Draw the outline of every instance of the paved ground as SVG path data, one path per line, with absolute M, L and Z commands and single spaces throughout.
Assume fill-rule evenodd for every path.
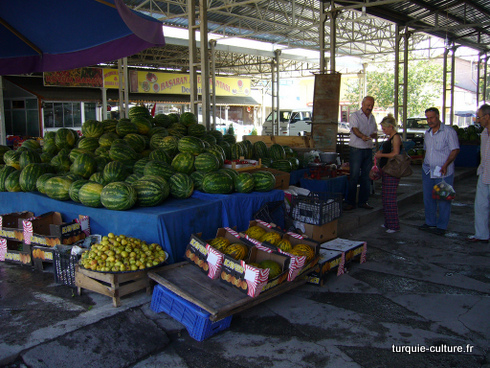
M 473 231 L 473 204 L 476 182 L 474 171 L 459 169 L 455 186 L 457 197 L 454 202 L 449 230 L 444 237 L 419 231 L 416 227 L 425 221 L 420 192 L 421 183 L 418 169 L 412 177 L 403 179 L 399 194 L 402 232 L 387 235 L 380 226 L 383 222 L 378 184 L 369 202 L 376 207 L 371 211 L 360 209 L 344 214 L 339 221 L 339 235 L 344 238 L 363 240 L 368 242 L 368 260 L 365 264 L 354 263 L 348 264 L 348 273 L 341 276 L 330 275 L 325 286 L 306 285 L 234 316 L 230 328 L 202 342 L 193 340 L 182 325 L 164 314 L 154 313 L 149 307 L 150 297 L 143 292 L 122 298 L 122 307 L 114 308 L 108 297 L 89 292 L 77 297 L 69 287 L 54 284 L 52 275 L 14 265 L 0 263 L 0 366 L 15 367 L 174 367 L 178 368 L 233 367 L 369 367 L 490 367 L 489 341 L 490 333 L 490 267 L 488 261 L 490 246 L 486 244 L 468 244 L 463 239 Z M 425 348 L 436 352 L 419 352 Z

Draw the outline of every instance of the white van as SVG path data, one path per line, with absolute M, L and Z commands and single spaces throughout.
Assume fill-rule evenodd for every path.
M 312 109 L 280 109 L 280 123 L 279 132 L 276 132 L 276 135 L 285 135 L 296 136 L 311 132 Z M 273 111 L 267 117 L 262 127 L 262 135 L 273 135 L 272 126 Z

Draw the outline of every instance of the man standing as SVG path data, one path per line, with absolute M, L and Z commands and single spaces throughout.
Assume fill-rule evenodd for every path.
M 425 159 L 422 166 L 423 194 L 423 199 L 425 211 L 425 223 L 418 228 L 421 230 L 428 231 L 440 235 L 444 235 L 449 222 L 451 207 L 451 201 L 432 199 L 432 188 L 443 180 L 452 187 L 454 180 L 454 161 L 459 152 L 459 143 L 457 134 L 453 128 L 445 125 L 440 121 L 439 114 L 439 110 L 434 107 L 430 107 L 425 112 L 429 128 L 425 133 L 424 140 Z M 439 215 L 437 212 L 439 206 Z
M 370 96 L 365 96 L 361 105 L 361 109 L 351 114 L 349 123 L 351 127 L 349 144 L 350 148 L 350 156 L 349 160 L 350 172 L 350 176 L 347 194 L 346 203 L 343 209 L 347 211 L 354 209 L 357 203 L 359 207 L 367 209 L 374 209 L 368 202 L 370 187 L 370 182 L 369 173 L 372 167 L 373 145 L 373 139 L 377 139 L 377 128 L 374 116 L 371 114 L 374 106 L 374 98 Z M 356 203 L 357 188 L 358 182 L 360 185 L 358 199 Z
M 475 235 L 467 238 L 467 241 L 472 242 L 476 242 L 489 243 L 489 227 L 490 199 L 490 141 L 489 137 L 490 115 L 490 105 L 484 103 L 478 110 L 476 120 L 484 129 L 481 135 L 481 147 L 480 151 L 481 157 L 481 161 L 477 171 L 478 179 L 474 207 Z

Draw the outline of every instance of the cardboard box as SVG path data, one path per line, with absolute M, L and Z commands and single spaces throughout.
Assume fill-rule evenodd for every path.
M 2 261 L 24 265 L 32 265 L 31 250 L 30 246 L 26 245 L 22 242 L 5 238 L 0 238 L 0 261 Z
M 331 250 L 338 251 L 342 252 L 342 257 L 339 272 L 343 271 L 345 263 L 351 262 L 355 258 L 359 257 L 361 263 L 366 262 L 367 247 L 367 243 L 364 241 L 351 240 L 339 238 L 332 240 L 321 244 L 321 248 Z
M 267 232 L 273 232 L 278 233 L 281 237 L 285 234 L 280 229 L 273 225 L 264 221 L 256 219 L 257 220 L 251 220 L 249 223 L 249 229 L 253 226 L 257 226 L 261 228 Z M 259 245 L 263 244 L 260 240 L 249 237 L 246 233 L 247 232 L 240 232 L 240 237 L 242 238 L 252 246 Z
M 251 250 L 248 261 L 237 261 L 226 256 L 223 265 L 220 280 L 234 286 L 251 297 L 256 297 L 262 292 L 270 289 L 286 281 L 288 273 L 287 263 L 290 257 L 273 252 L 269 253 L 261 250 L 254 246 Z M 259 263 L 265 260 L 272 260 L 280 264 L 282 273 L 272 279 L 268 278 L 270 269 L 263 269 L 255 267 L 249 263 Z
M 337 238 L 337 231 L 338 221 L 337 219 L 333 221 L 320 226 L 318 225 L 314 225 L 303 223 L 294 222 L 296 227 L 301 230 L 301 235 L 305 236 L 313 240 L 321 243 L 329 240 Z
M 24 237 L 24 243 L 38 245 L 48 247 L 53 247 L 58 244 L 70 245 L 85 238 L 86 234 L 82 229 L 80 222 L 86 220 L 87 216 L 79 216 L 79 219 L 73 221 L 68 223 L 63 222 L 61 214 L 58 212 L 49 212 L 40 216 L 25 220 L 22 220 Z
M 34 216 L 34 213 L 29 211 L 19 212 L 0 215 L 0 237 L 18 241 L 23 241 L 23 233 L 22 220 L 30 218 Z
M 324 249 L 320 249 L 319 259 L 314 271 L 307 275 L 307 282 L 311 284 L 322 286 L 326 280 L 327 276 L 332 273 L 332 271 L 336 269 L 340 271 L 340 267 L 342 258 L 342 252 L 338 251 Z M 344 273 L 342 269 L 342 272 L 337 272 L 337 276 Z
M 35 245 L 31 245 L 31 250 L 32 260 L 34 268 L 42 271 L 46 271 L 54 272 L 54 268 L 53 264 L 54 260 L 54 249 L 51 247 L 47 247 Z
M 197 266 L 212 279 L 218 278 L 220 274 L 225 255 L 207 243 L 211 240 L 206 241 L 201 239 L 199 235 L 192 234 L 189 244 L 187 246 L 184 258 Z M 242 242 L 239 234 L 230 228 L 219 228 L 216 233 L 216 237 L 223 237 L 227 239 L 232 243 Z

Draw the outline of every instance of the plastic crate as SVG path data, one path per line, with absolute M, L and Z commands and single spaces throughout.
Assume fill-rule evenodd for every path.
M 339 218 L 342 214 L 342 193 L 316 192 L 312 192 L 307 196 L 298 195 L 296 196 L 292 196 L 291 205 L 291 217 L 295 220 L 305 223 L 316 225 L 323 225 Z
M 183 324 L 187 329 L 190 336 L 198 341 L 202 341 L 229 327 L 231 323 L 232 316 L 227 317 L 219 321 L 213 322 L 209 319 L 210 313 L 205 311 L 199 307 L 186 300 L 167 289 L 161 285 L 156 285 L 153 292 L 150 308 L 157 313 L 164 312 Z
M 54 275 L 56 283 L 65 285 L 73 287 L 76 287 L 75 280 L 75 266 L 78 262 L 80 257 L 79 255 L 74 255 L 69 252 L 54 251 L 53 253 Z

